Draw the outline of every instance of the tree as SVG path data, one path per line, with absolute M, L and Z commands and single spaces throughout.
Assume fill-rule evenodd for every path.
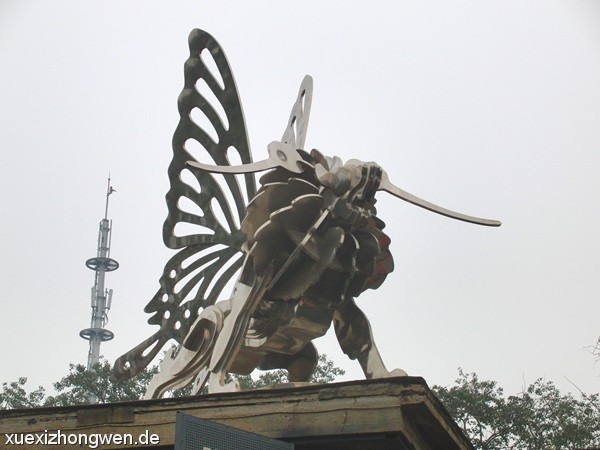
M 107 403 L 130 400 L 138 400 L 142 398 L 151 379 L 158 371 L 158 365 L 147 368 L 135 377 L 124 381 L 114 381 L 111 377 L 112 370 L 111 365 L 107 360 L 103 360 L 90 371 L 86 370 L 85 366 L 81 365 L 70 364 L 68 375 L 53 384 L 56 393 L 47 397 L 44 388 L 40 387 L 28 394 L 25 387 L 27 379 L 21 378 L 17 381 L 3 384 L 0 393 L 0 409 L 10 409 L 46 406 L 62 406 L 84 404 L 89 403 L 89 397 L 91 393 L 97 398 L 99 403 Z M 233 375 L 240 383 L 243 389 L 251 389 L 277 383 L 287 382 L 287 372 L 283 370 L 275 370 L 262 373 L 256 380 L 250 376 Z M 333 382 L 336 377 L 345 373 L 342 369 L 338 368 L 326 355 L 321 355 L 311 381 L 319 383 Z M 174 397 L 182 397 L 191 394 L 191 386 L 169 393 Z
M 148 368 L 132 379 L 123 381 L 115 382 L 111 380 L 111 365 L 106 359 L 95 366 L 93 371 L 89 371 L 82 365 L 69 364 L 69 374 L 53 384 L 56 394 L 46 397 L 46 390 L 41 386 L 29 393 L 26 389 L 27 378 L 22 377 L 15 381 L 2 384 L 2 391 L 0 391 L 0 409 L 15 409 L 46 406 L 65 406 L 89 403 L 89 395 L 94 394 L 100 403 L 140 399 L 143 395 L 147 385 L 152 377 L 158 370 L 157 366 Z
M 598 394 L 590 395 L 583 394 L 581 399 L 574 398 L 571 394 L 562 395 L 553 383 L 538 379 L 525 390 L 521 395 L 510 398 L 514 404 L 514 409 L 521 414 L 518 431 L 521 438 L 532 449 L 544 449 L 548 448 L 561 449 L 581 448 L 600 445 L 600 400 Z
M 572 449 L 591 447 L 600 445 L 600 399 L 598 394 L 588 395 L 581 393 L 581 398 L 577 399 L 570 394 L 561 394 L 552 382 L 538 379 L 519 394 L 505 397 L 502 388 L 493 381 L 481 381 L 475 373 L 467 374 L 459 368 L 459 375 L 455 386 L 449 388 L 436 386 L 432 388 L 455 420 L 469 437 L 476 448 L 483 450 L 508 449 L 547 450 Z
M 596 361 L 600 361 L 600 336 L 593 346 L 589 346 L 587 347 L 590 352 L 595 356 L 596 360 Z
M 118 401 L 135 400 L 142 398 L 146 388 L 153 375 L 158 372 L 158 366 L 147 368 L 134 378 L 122 381 L 115 381 L 111 379 L 112 369 L 111 364 L 105 359 L 95 365 L 93 370 L 86 370 L 86 366 L 70 364 L 69 369 L 69 374 L 53 384 L 57 394 L 45 399 L 44 406 L 63 406 L 89 403 L 90 394 L 94 395 L 100 403 L 110 403 Z
M 13 409 L 26 408 L 40 406 L 41 403 L 45 395 L 45 389 L 41 386 L 29 393 L 26 392 L 25 387 L 27 381 L 27 377 L 22 377 L 15 381 L 2 383 L 2 390 L 0 393 L 0 409 Z
M 449 388 L 437 386 L 433 386 L 433 390 L 448 410 L 450 414 L 471 440 L 475 447 L 481 449 L 486 449 L 506 448 L 511 437 L 510 428 L 510 420 L 506 415 L 506 401 L 503 397 L 503 389 L 493 381 L 480 381 L 476 374 L 466 374 L 459 368 L 459 376 L 455 382 L 456 386 Z

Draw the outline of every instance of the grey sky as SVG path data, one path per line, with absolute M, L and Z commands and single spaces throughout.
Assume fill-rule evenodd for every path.
M 315 84 L 307 146 L 339 157 L 378 161 L 398 186 L 450 209 L 504 221 L 499 230 L 450 220 L 381 194 L 377 205 L 391 239 L 396 268 L 381 289 L 363 294 L 357 304 L 366 311 L 388 368 L 401 368 L 434 384 L 451 384 L 459 366 L 499 382 L 511 393 L 540 376 L 554 381 L 562 388 L 572 390 L 565 376 L 587 392 L 598 392 L 600 369 L 584 348 L 600 336 L 600 238 L 598 233 L 600 181 L 600 5 L 595 1 L 379 2 L 375 5 L 362 2 L 232 2 L 0 1 L 0 167 L 2 218 L 0 229 L 0 280 L 3 291 L 1 382 L 27 376 L 33 385 L 48 384 L 68 372 L 68 362 L 86 362 L 87 344 L 77 333 L 90 325 L 89 294 L 94 274 L 83 263 L 95 254 L 98 223 L 103 214 L 106 177 L 110 170 L 117 193 L 111 199 L 109 215 L 114 221 L 112 255 L 122 267 L 107 277 L 107 286 L 115 290 L 108 328 L 117 335 L 101 351 L 111 361 L 153 332 L 142 309 L 158 288 L 158 278 L 171 252 L 164 247 L 161 236 L 172 134 L 178 119 L 176 101 L 183 84 L 182 64 L 187 57 L 187 35 L 192 28 L 203 28 L 214 35 L 226 51 L 240 91 L 255 161 L 264 157 L 267 143 L 281 136 L 303 75 L 312 74 Z M 348 372 L 346 379 L 362 377 L 357 364 L 347 360 L 330 334 L 316 344 Z

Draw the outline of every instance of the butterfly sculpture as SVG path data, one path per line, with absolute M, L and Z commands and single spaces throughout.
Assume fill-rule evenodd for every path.
M 312 78 L 305 76 L 282 139 L 268 145 L 268 160 L 252 162 L 243 114 L 232 72 L 221 47 L 209 33 L 195 29 L 189 36 L 190 55 L 184 66 L 185 84 L 178 101 L 180 120 L 173 137 L 173 158 L 168 170 L 170 188 L 166 197 L 169 212 L 162 231 L 166 246 L 179 251 L 167 262 L 160 280 L 160 288 L 144 310 L 152 315 L 148 323 L 161 326 L 154 334 L 115 361 L 114 376 L 118 379 L 130 378 L 142 371 L 171 339 L 181 345 L 167 351 L 159 372 L 148 386 L 147 398 L 160 397 L 165 391 L 194 383 L 194 393 L 208 385 L 209 392 L 237 390 L 236 382 L 226 382 L 227 373 L 249 374 L 255 369 L 287 368 L 290 381 L 309 381 L 319 357 L 311 340 L 324 335 L 333 323 L 340 347 L 352 359 L 357 359 L 367 378 L 406 375 L 402 370 L 387 371 L 374 342 L 368 320 L 353 300 L 367 289 L 376 289 L 393 269 L 393 259 L 389 249 L 390 240 L 375 209 L 375 194 L 382 190 L 411 203 L 452 218 L 483 225 L 500 226 L 500 222 L 468 216 L 432 204 L 393 185 L 384 170 L 375 163 L 329 157 L 316 150 L 303 150 L 312 100 Z M 231 297 L 218 302 L 223 287 L 239 272 Z M 257 190 L 254 173 L 264 171 Z

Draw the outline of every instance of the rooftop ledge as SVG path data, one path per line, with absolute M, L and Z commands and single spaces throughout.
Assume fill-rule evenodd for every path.
M 173 398 L 63 407 L 51 407 L 0 411 L 0 449 L 15 449 L 14 445 L 7 444 L 5 433 L 52 433 L 58 430 L 66 434 L 96 434 L 125 433 L 138 436 L 148 431 L 159 436 L 161 443 L 153 448 L 174 448 L 175 414 L 179 412 L 273 438 L 294 442 L 296 449 L 427 449 L 473 449 L 471 444 L 421 377 L 396 377 L 383 379 L 362 380 L 300 386 L 286 386 L 229 393 Z M 98 448 L 106 449 L 145 448 L 140 446 L 110 444 Z M 48 449 L 47 445 L 34 445 L 30 449 Z

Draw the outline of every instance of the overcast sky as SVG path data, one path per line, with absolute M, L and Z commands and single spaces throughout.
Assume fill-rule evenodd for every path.
M 302 76 L 310 73 L 314 79 L 313 105 L 306 146 L 330 155 L 378 161 L 400 188 L 453 210 L 503 221 L 502 228 L 487 228 L 447 219 L 380 193 L 378 208 L 391 239 L 396 268 L 379 290 L 365 292 L 356 302 L 367 312 L 385 364 L 425 378 L 429 384 L 452 384 L 459 368 L 499 382 L 511 394 L 541 376 L 573 392 L 567 378 L 588 393 L 600 391 L 600 367 L 585 349 L 600 336 L 600 207 L 600 3 L 593 1 L 485 1 L 279 2 L 133 1 L 52 1 L 0 0 L 0 202 L 0 284 L 2 293 L 0 382 L 27 375 L 32 386 L 48 385 L 68 372 L 68 363 L 86 363 L 88 344 L 77 334 L 90 323 L 89 293 L 94 277 L 84 261 L 96 255 L 98 224 L 103 215 L 107 174 L 116 190 L 108 210 L 114 226 L 111 255 L 122 267 L 107 276 L 106 286 L 115 290 L 108 328 L 117 336 L 100 349 L 111 362 L 155 331 L 142 309 L 158 289 L 158 279 L 171 252 L 162 243 L 172 134 L 178 121 L 176 101 L 183 84 L 183 64 L 188 55 L 187 36 L 194 27 L 212 32 L 225 50 L 236 77 L 255 161 L 265 157 L 267 143 L 281 137 Z M 316 345 L 348 372 L 344 379 L 362 378 L 358 363 L 346 360 L 331 332 Z

